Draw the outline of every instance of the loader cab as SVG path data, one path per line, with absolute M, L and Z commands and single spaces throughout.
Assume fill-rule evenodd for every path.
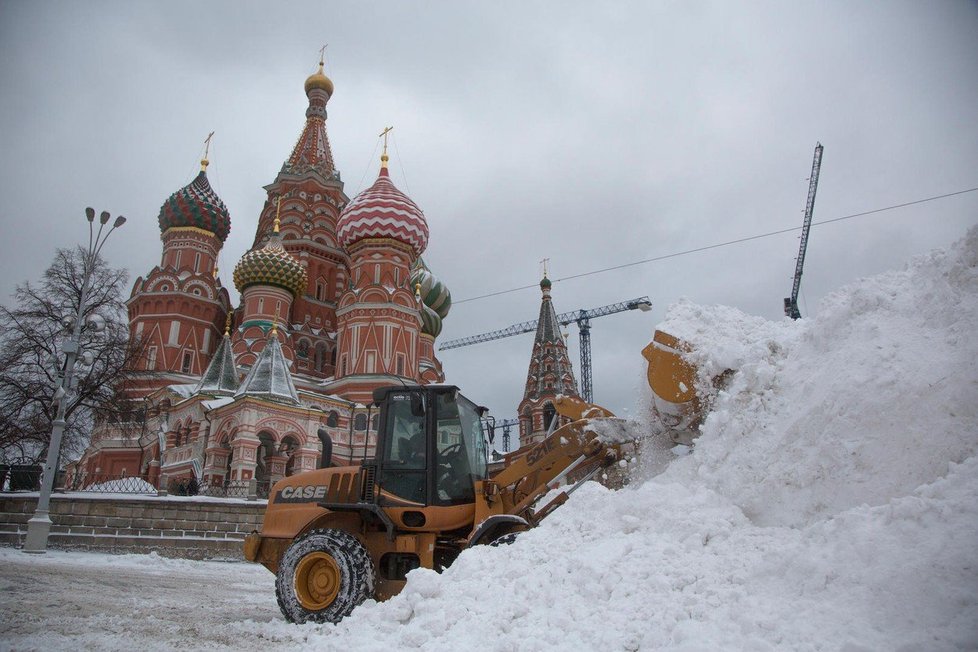
M 393 505 L 450 506 L 474 502 L 474 483 L 487 477 L 487 452 L 481 417 L 483 410 L 460 394 L 457 387 L 445 385 L 380 388 L 374 392 L 374 402 L 380 406 L 380 426 L 377 445 L 377 481 L 383 500 Z

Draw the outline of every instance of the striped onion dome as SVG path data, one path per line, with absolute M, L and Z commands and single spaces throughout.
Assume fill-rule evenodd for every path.
M 224 243 L 230 231 L 230 215 L 225 205 L 212 189 L 207 179 L 206 172 L 202 170 L 191 183 L 172 194 L 162 206 L 158 218 L 161 231 L 176 227 L 196 227 L 212 233 Z
M 347 248 L 361 240 L 371 238 L 390 238 L 409 245 L 418 257 L 424 251 L 427 245 L 429 234 L 427 223 L 421 210 L 413 201 L 395 187 L 391 181 L 385 164 L 381 169 L 379 176 L 373 185 L 355 197 L 344 209 L 337 222 L 337 234 L 342 245 Z
M 442 319 L 432 308 L 425 304 L 422 304 L 421 311 L 422 333 L 430 335 L 437 338 L 441 332 L 443 324 Z
M 307 273 L 305 267 L 283 248 L 280 234 L 276 231 L 271 236 L 264 247 L 247 252 L 238 262 L 233 273 L 233 281 L 239 293 L 254 285 L 269 285 L 281 287 L 291 292 L 295 298 L 301 296 L 307 287 Z
M 451 294 L 447 287 L 432 273 L 420 256 L 413 265 L 410 280 L 411 289 L 415 289 L 420 284 L 420 294 L 425 305 L 431 308 L 444 320 L 451 308 Z

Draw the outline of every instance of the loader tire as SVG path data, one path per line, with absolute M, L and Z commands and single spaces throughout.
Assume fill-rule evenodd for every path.
M 276 594 L 279 606 L 286 619 L 291 623 L 326 622 L 336 623 L 351 613 L 354 608 L 373 594 L 374 572 L 372 560 L 366 548 L 352 535 L 344 531 L 332 529 L 317 529 L 297 538 L 282 556 L 276 576 Z
M 499 536 L 491 541 L 489 545 L 495 547 L 506 545 L 510 545 L 515 542 L 518 532 L 510 532 Z

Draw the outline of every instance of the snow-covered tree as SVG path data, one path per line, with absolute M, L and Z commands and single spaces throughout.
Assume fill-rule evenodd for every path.
M 38 463 L 45 458 L 57 407 L 54 398 L 65 363 L 63 347 L 69 340 L 81 297 L 86 251 L 80 247 L 76 249 L 59 249 L 39 283 L 26 282 L 16 287 L 13 309 L 0 305 L 0 461 Z M 122 294 L 128 275 L 125 270 L 111 268 L 101 258 L 95 257 L 82 323 L 80 349 L 91 354 L 91 365 L 81 360 L 75 365 L 71 388 L 66 392 L 65 429 L 62 447 L 62 460 L 80 454 L 89 440 L 93 424 L 100 419 L 119 419 L 127 404 L 116 397 L 129 377 L 131 368 L 138 355 L 138 347 L 129 342 L 126 312 Z

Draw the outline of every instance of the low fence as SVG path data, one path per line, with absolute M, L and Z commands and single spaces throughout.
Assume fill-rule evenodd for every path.
M 253 530 L 260 529 L 265 509 L 264 501 L 169 496 L 161 497 L 114 495 L 77 492 L 53 495 L 50 504 L 51 529 L 47 545 L 53 549 L 98 551 L 116 553 L 141 553 L 156 552 L 163 556 L 199 559 L 242 560 L 242 548 L 244 537 Z M 0 493 L 0 545 L 21 547 L 26 536 L 27 523 L 35 511 L 38 499 L 36 494 Z
M 179 496 L 203 496 L 255 500 L 268 498 L 270 481 L 255 480 L 227 481 L 218 485 L 201 484 L 194 478 L 174 478 L 165 482 L 166 486 L 159 489 L 143 478 L 130 476 L 99 473 L 74 472 L 69 474 L 59 473 L 54 488 L 54 492 L 65 493 L 118 494 L 156 496 L 174 495 Z M 14 492 L 25 491 L 39 491 L 42 467 L 22 465 L 0 465 L 0 491 Z
M 0 464 L 0 490 L 7 489 L 11 491 L 35 491 L 39 489 L 42 470 L 41 465 L 23 464 Z

